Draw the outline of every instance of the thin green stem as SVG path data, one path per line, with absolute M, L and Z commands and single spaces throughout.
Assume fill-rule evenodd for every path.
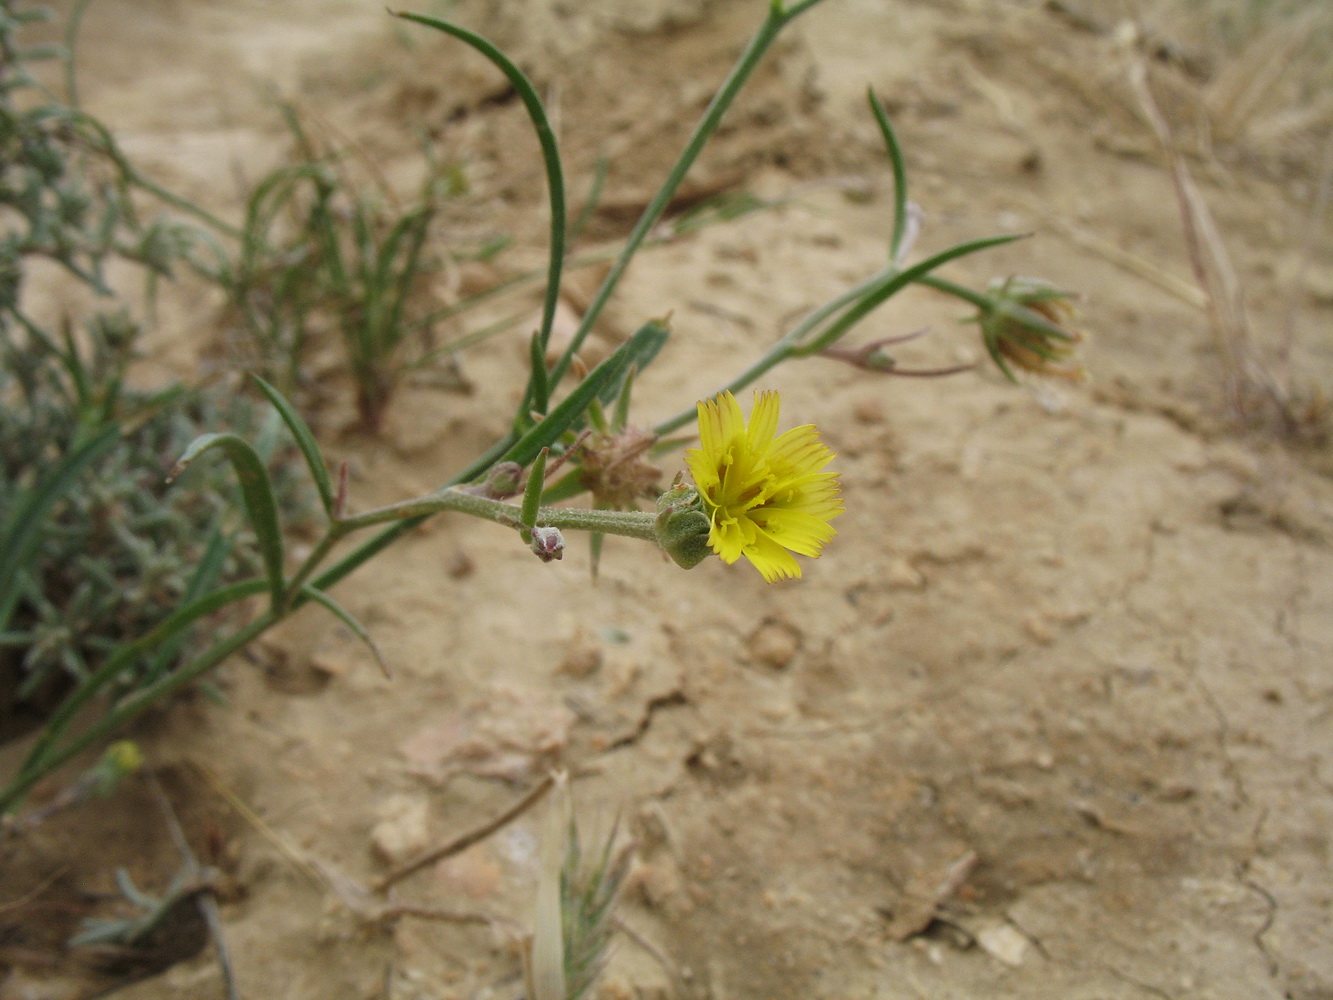
M 388 522 L 413 520 L 445 511 L 459 512 L 511 527 L 523 525 L 523 510 L 521 506 L 473 494 L 451 487 L 427 496 L 390 505 L 339 520 L 336 527 L 343 533 Z M 634 511 L 591 510 L 547 507 L 537 509 L 532 523 L 536 526 L 599 532 L 652 541 L 657 540 L 654 531 L 655 515 Z
M 895 271 L 889 266 L 811 312 L 758 359 L 714 394 L 728 391 L 735 393 L 750 385 L 768 371 L 794 355 L 796 348 L 828 319 L 872 292 L 894 276 Z M 697 409 L 690 407 L 655 425 L 652 432 L 659 437 L 672 433 L 695 419 Z
M 315 546 L 286 586 L 283 603 L 289 604 L 295 599 L 314 572 L 336 544 L 345 534 L 335 522 Z
M 930 273 L 916 279 L 916 283 L 930 287 L 963 300 L 986 312 L 998 310 L 1018 323 L 1040 331 L 1044 334 L 1062 341 L 1072 341 L 1071 333 L 1034 310 L 1013 301 L 1006 301 L 974 290 Z M 1043 348 L 1036 344 L 1027 346 L 1041 353 Z
M 72 108 L 79 108 L 79 99 L 77 85 L 77 72 L 75 62 L 75 55 L 79 29 L 86 9 L 92 0 L 78 0 L 72 8 L 68 17 L 65 34 L 64 71 L 67 103 Z
M 993 300 L 985 294 L 931 274 L 917 279 L 917 283 L 954 296 L 976 306 L 981 309 L 987 309 L 995 307 Z
M 701 151 L 779 33 L 790 21 L 822 0 L 805 0 L 784 12 L 779 2 L 771 5 L 766 20 L 755 35 L 710 103 L 679 158 L 659 190 L 637 221 L 621 252 L 595 295 L 569 345 L 551 371 L 550 384 L 554 389 L 567 371 L 574 355 L 593 328 L 603 309 L 641 245 L 660 219 Z

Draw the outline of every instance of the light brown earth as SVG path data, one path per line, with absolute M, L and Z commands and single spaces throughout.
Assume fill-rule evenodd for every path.
M 641 941 L 620 935 L 598 996 L 729 1000 L 1333 998 L 1333 486 L 1328 449 L 1228 419 L 1220 363 L 1197 301 L 1170 172 L 1125 80 L 1131 52 L 1147 53 L 1155 88 L 1235 260 L 1260 346 L 1277 345 L 1291 302 L 1298 332 L 1294 367 L 1306 384 L 1333 385 L 1333 236 L 1326 221 L 1303 256 L 1330 121 L 1329 74 L 1300 42 L 1329 38 L 1318 3 L 1225 49 L 1194 5 L 1149 9 L 1135 44 L 1118 5 L 830 0 L 800 20 L 767 63 L 693 179 L 695 194 L 736 189 L 789 198 L 782 206 L 675 241 L 642 257 L 599 333 L 602 351 L 647 318 L 672 314 L 673 339 L 636 389 L 636 419 L 646 426 L 710 393 L 807 310 L 879 266 L 888 236 L 892 186 L 863 93 L 881 94 L 906 146 L 911 196 L 926 212 L 919 253 L 999 231 L 1034 235 L 948 272 L 975 285 L 1016 271 L 1081 292 L 1090 384 L 1012 387 L 990 371 L 939 380 L 885 379 L 817 358 L 775 371 L 787 426 L 814 421 L 837 452 L 847 506 L 836 540 L 798 583 L 767 587 L 750 568 L 711 561 L 686 574 L 637 543 L 610 540 L 595 584 L 583 545 L 542 567 L 500 527 L 442 516 L 341 585 L 337 596 L 370 627 L 396 675 L 383 680 L 357 642 L 313 609 L 225 666 L 215 679 L 228 704 L 185 698 L 136 731 L 204 859 L 220 867 L 223 928 L 245 998 L 513 998 L 521 991 L 515 929 L 530 924 L 538 815 L 532 812 L 466 852 L 400 883 L 396 902 L 497 917 L 491 924 L 360 920 L 326 883 L 333 872 L 366 887 L 403 857 L 477 826 L 559 764 L 572 769 L 578 817 L 592 828 L 618 815 L 639 851 L 620 915 Z M 235 218 L 239 191 L 289 150 L 269 94 L 285 95 L 405 184 L 420 170 L 419 129 L 469 168 L 471 232 L 512 231 L 520 242 L 493 275 L 542 260 L 541 169 L 521 111 L 488 65 L 442 36 L 394 23 L 377 3 L 144 0 L 91 7 L 80 54 L 86 98 L 146 172 Z M 622 235 L 765 8 L 760 0 L 660 0 L 582 5 L 460 0 L 449 13 L 511 47 L 550 100 L 578 193 L 600 152 L 614 164 L 594 236 Z M 337 403 L 320 417 L 329 456 L 350 462 L 352 502 L 360 509 L 429 491 L 498 434 L 519 390 L 525 333 L 518 328 L 460 357 L 472 394 L 413 386 L 398 399 L 380 441 L 347 430 Z M 110 892 L 116 864 L 159 890 L 178 866 L 151 795 L 138 783 L 111 803 L 50 822 L 0 906 L 54 872 L 73 888 Z M 859 339 L 931 328 L 901 359 L 926 366 L 980 356 L 964 307 L 918 290 L 873 317 Z M 168 297 L 151 369 L 192 376 L 219 335 L 217 302 Z M 217 962 L 211 949 L 119 994 L 137 999 L 222 996 Z M 15 964 L 4 1000 L 89 995 L 65 982 L 66 967 Z M 467 324 L 537 309 L 520 293 Z

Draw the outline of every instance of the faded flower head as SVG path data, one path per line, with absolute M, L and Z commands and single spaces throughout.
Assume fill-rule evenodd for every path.
M 617 431 L 594 431 L 579 447 L 580 478 L 582 485 L 592 493 L 598 505 L 615 509 L 634 509 L 639 500 L 654 495 L 662 471 L 643 458 L 656 439 L 654 434 L 634 428 Z
M 1012 380 L 1016 380 L 1011 365 L 1035 375 L 1081 381 L 1086 377 L 1086 370 L 1076 354 L 1077 346 L 1083 339 L 1082 333 L 1067 326 L 1075 313 L 1070 294 L 1041 279 L 1014 276 L 1006 279 L 992 281 L 988 288 L 992 304 L 977 317 L 986 349 L 1003 373 Z
M 745 556 L 769 582 L 801 576 L 801 567 L 791 553 L 815 557 L 836 533 L 829 522 L 843 511 L 836 474 L 821 471 L 835 455 L 821 442 L 814 424 L 801 425 L 775 437 L 781 403 L 777 391 L 757 392 L 748 427 L 734 396 L 729 391 L 698 404 L 701 447 L 687 452 L 687 461 L 710 522 L 708 544 L 727 564 Z

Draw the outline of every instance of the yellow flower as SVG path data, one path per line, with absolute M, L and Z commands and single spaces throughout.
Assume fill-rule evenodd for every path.
M 687 462 L 710 520 L 709 547 L 730 565 L 743 555 L 758 569 L 768 583 L 801 576 L 801 568 L 791 552 L 815 558 L 836 532 L 828 523 L 842 512 L 837 473 L 820 472 L 835 455 L 820 440 L 814 424 L 796 427 L 775 438 L 780 402 L 777 391 L 757 393 L 748 428 L 734 395 L 728 392 L 698 404 L 701 447 L 687 452 Z

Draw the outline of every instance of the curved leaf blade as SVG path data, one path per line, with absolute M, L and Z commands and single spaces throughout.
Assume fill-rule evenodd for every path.
M 811 341 L 791 351 L 793 356 L 808 356 L 817 354 L 834 343 L 864 318 L 908 284 L 912 283 L 949 261 L 992 247 L 1001 245 L 1023 238 L 1027 234 L 1007 234 L 1001 236 L 978 239 L 957 244 L 901 271 L 894 273 L 877 286 L 871 289 Z
M 653 320 L 643 326 L 587 376 L 574 390 L 543 419 L 521 436 L 501 460 L 513 461 L 525 466 L 532 462 L 543 447 L 549 447 L 566 431 L 578 424 L 593 401 L 605 397 L 608 401 L 615 398 L 631 365 L 643 368 L 644 358 L 650 359 L 661 347 L 668 333 L 664 324 Z
M 232 464 L 239 483 L 250 523 L 257 537 L 265 567 L 273 608 L 277 612 L 282 608 L 285 587 L 283 545 L 275 498 L 268 472 L 255 449 L 244 439 L 233 433 L 204 434 L 190 444 L 169 475 L 168 482 L 173 481 L 200 455 L 215 448 L 221 449 Z
M 327 466 L 316 440 L 308 425 L 279 391 L 258 375 L 251 375 L 252 378 L 275 408 L 287 426 L 304 458 L 314 481 L 322 504 L 331 521 L 335 515 L 335 495 Z
M 551 213 L 550 254 L 546 289 L 538 338 L 544 355 L 554 321 L 565 254 L 567 227 L 566 193 L 562 165 L 555 136 L 544 107 L 535 87 L 519 67 L 489 40 L 456 24 L 432 16 L 393 10 L 394 16 L 430 27 L 450 35 L 467 44 L 489 60 L 505 75 L 524 104 L 539 142 L 546 171 Z M 538 387 L 538 376 L 534 369 L 527 396 L 536 403 L 544 404 L 535 391 Z M 553 385 L 564 370 L 557 368 L 557 376 L 550 381 Z M 546 407 L 538 404 L 538 409 L 544 412 Z
M 322 606 L 336 617 L 358 637 L 368 648 L 386 678 L 392 680 L 392 674 L 377 645 L 361 623 L 327 593 L 309 584 L 301 586 L 301 593 Z

